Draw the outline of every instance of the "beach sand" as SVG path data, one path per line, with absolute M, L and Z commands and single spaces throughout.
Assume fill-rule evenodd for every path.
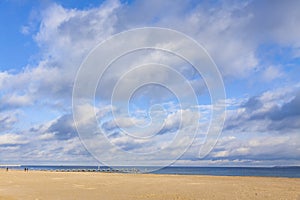
M 55 172 L 33 171 L 26 172 L 10 170 L 7 172 L 4 170 L 0 170 L 0 200 L 25 199 L 35 200 L 40 199 L 102 199 L 100 200 L 121 199 L 129 200 L 136 199 L 170 200 L 209 199 L 274 199 L 289 199 L 300 200 L 300 179 L 294 178 L 245 177 L 201 176 L 169 175 L 137 174 L 124 174 L 85 172 Z

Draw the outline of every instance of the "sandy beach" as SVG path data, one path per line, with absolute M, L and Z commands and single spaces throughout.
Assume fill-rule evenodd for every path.
M 0 170 L 0 200 L 25 199 L 35 200 L 40 199 L 105 199 L 109 200 L 112 199 L 151 199 L 155 200 L 166 199 L 184 199 L 188 200 L 203 199 L 289 199 L 300 200 L 300 179 L 294 178 L 245 177 L 198 176 L 170 175 L 136 174 L 122 174 L 104 173 L 82 172 L 55 172 L 33 171 L 26 172 L 10 170 L 7 172 L 4 170 Z

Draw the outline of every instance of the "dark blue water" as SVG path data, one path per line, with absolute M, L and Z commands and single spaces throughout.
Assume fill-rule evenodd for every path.
M 300 178 L 300 167 L 167 167 L 154 172 L 156 174 L 170 174 L 199 175 L 206 175 L 227 176 L 257 176 L 280 177 L 289 177 Z
M 167 167 L 154 171 L 152 171 L 158 167 L 139 167 L 135 166 L 129 167 L 107 167 L 101 166 L 99 169 L 98 166 L 48 166 L 24 165 L 17 167 L 12 167 L 10 168 L 20 169 L 29 168 L 29 170 L 35 170 L 58 171 L 93 171 L 108 172 L 131 173 L 142 173 L 165 174 L 192 175 L 204 175 L 227 176 L 258 176 L 277 177 L 281 177 L 300 178 L 300 167 Z

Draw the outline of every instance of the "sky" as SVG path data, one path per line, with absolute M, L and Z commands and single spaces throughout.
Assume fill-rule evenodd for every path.
M 261 0 L 251 1 L 161 1 L 157 0 L 149 1 L 95 1 L 47 0 L 36 1 L 24 0 L 1 0 L 0 5 L 0 56 L 0 164 L 78 164 L 82 165 L 99 164 L 134 164 L 133 160 L 139 163 L 150 165 L 220 166 L 255 166 L 300 165 L 300 14 L 299 10 L 300 2 L 296 0 L 282 1 L 278 0 L 270 1 Z M 74 88 L 82 65 L 101 42 L 109 41 L 113 35 L 129 30 L 146 27 L 157 27 L 174 30 L 200 44 L 214 62 L 222 78 L 226 95 L 223 103 L 226 107 L 226 115 L 223 128 L 213 149 L 205 157 L 199 158 L 199 151 L 205 142 L 212 115 L 212 102 L 205 76 L 197 71 L 194 66 L 173 54 L 156 49 L 145 49 L 125 55 L 109 66 L 98 81 L 93 103 L 82 105 L 79 110 L 74 109 Z M 159 43 L 167 48 L 181 49 L 192 57 L 201 55 L 178 40 L 171 43 Z M 116 50 L 125 41 L 125 47 L 141 42 L 146 35 L 140 35 L 129 40 L 119 41 L 105 50 Z M 102 69 L 95 65 L 90 74 L 84 74 L 87 82 L 93 74 Z M 88 125 L 95 117 L 98 129 L 94 132 Z M 159 41 L 163 41 L 163 37 L 152 35 L 155 45 Z M 107 141 L 117 149 L 108 149 L 103 140 Z M 89 89 L 88 84 L 83 84 L 83 92 Z M 147 82 L 158 82 L 164 84 L 141 84 Z M 104 62 L 105 58 L 98 55 L 97 59 Z M 93 136 L 92 140 L 87 141 L 86 136 Z M 95 116 L 89 116 L 92 109 Z M 193 89 L 194 93 L 189 91 L 188 86 Z M 118 152 L 127 153 L 122 156 Z M 175 93 L 170 88 L 180 92 Z M 212 122 L 211 129 L 215 128 Z M 134 86 L 140 86 L 134 90 Z

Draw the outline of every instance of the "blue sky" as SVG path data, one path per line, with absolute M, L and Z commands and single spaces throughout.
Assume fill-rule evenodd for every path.
M 0 43 L 0 163 L 33 164 L 94 164 L 98 161 L 85 149 L 78 136 L 73 119 L 72 102 L 72 92 L 76 74 L 83 60 L 96 45 L 116 34 L 133 28 L 158 27 L 174 29 L 194 39 L 204 47 L 216 64 L 221 74 L 225 85 L 227 113 L 223 130 L 214 149 L 204 158 L 198 159 L 199 149 L 203 143 L 211 112 L 209 95 L 205 84 L 200 75 L 195 74 L 193 67 L 163 52 L 145 51 L 137 52 L 121 59 L 107 70 L 104 79 L 99 83 L 95 110 L 100 129 L 110 139 L 111 143 L 132 154 L 141 153 L 164 149 L 174 137 L 182 124 L 181 129 L 189 139 L 191 131 L 195 129 L 195 116 L 200 113 L 202 120 L 196 137 L 189 149 L 176 161 L 174 165 L 242 166 L 300 165 L 300 40 L 299 1 L 181 1 L 53 1 L 5 0 L 0 2 L 0 24 L 1 30 Z M 188 92 L 182 102 L 164 88 L 155 86 L 142 87 L 134 93 L 129 104 L 129 115 L 125 114 L 124 107 L 110 107 L 108 102 L 114 85 L 134 63 L 156 61 L 162 60 L 182 74 L 191 83 L 197 94 L 198 105 L 191 105 Z M 140 74 L 128 76 L 122 83 L 123 92 L 131 87 L 132 80 L 138 83 L 143 80 L 162 80 L 173 87 L 182 87 L 166 69 L 159 72 L 150 66 Z M 161 160 L 168 160 L 184 142 L 180 142 L 173 149 L 150 159 L 150 164 L 159 165 Z M 141 136 L 148 135 L 157 135 L 152 141 L 144 141 L 122 134 L 122 129 Z M 119 106 L 126 104 L 120 93 Z M 100 145 L 97 150 L 105 153 L 105 147 Z M 148 127 L 150 121 L 154 127 Z M 83 111 L 82 116 L 88 117 Z M 116 118 L 112 114 L 113 110 Z

